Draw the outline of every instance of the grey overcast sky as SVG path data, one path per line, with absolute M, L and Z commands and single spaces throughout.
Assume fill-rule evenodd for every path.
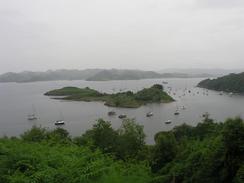
M 62 68 L 71 69 L 98 68 L 118 68 L 156 70 L 171 68 L 244 68 L 244 0 L 0 0 L 0 73 L 11 71 L 17 72 L 25 70 L 36 70 L 58 69 Z

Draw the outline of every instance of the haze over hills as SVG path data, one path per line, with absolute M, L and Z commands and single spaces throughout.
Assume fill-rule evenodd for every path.
M 0 82 L 26 82 L 43 81 L 62 80 L 83 80 L 94 75 L 95 74 L 103 70 L 101 69 L 94 69 L 76 70 L 72 70 L 60 69 L 62 70 L 58 70 L 52 71 L 54 70 L 50 70 L 43 72 L 38 72 L 26 71 L 18 73 L 9 72 L 4 74 L 0 75 Z
M 43 81 L 66 80 L 78 80 L 97 81 L 120 80 L 137 80 L 142 79 L 165 78 L 177 78 L 210 77 L 214 76 L 210 74 L 198 74 L 176 73 L 160 73 L 153 71 L 131 70 L 108 69 L 95 69 L 75 70 L 71 70 L 63 69 L 61 70 L 57 70 L 53 71 L 51 70 L 43 72 L 37 72 L 27 71 L 16 73 L 11 72 L 0 75 L 0 82 L 28 82 Z
M 217 68 L 213 69 L 194 68 L 186 68 L 182 69 L 172 68 L 167 68 L 169 69 L 164 69 L 157 72 L 162 73 L 183 73 L 193 75 L 197 75 L 201 74 L 203 75 L 205 74 L 215 76 L 221 76 L 226 75 L 232 73 L 239 73 L 243 71 L 244 69 L 221 69 Z
M 157 78 L 161 78 L 162 76 L 162 75 L 153 71 L 149 71 L 133 70 L 124 70 L 112 69 L 110 70 L 104 70 L 99 72 L 92 76 L 87 78 L 86 80 L 91 81 L 100 81 L 117 80 L 131 80 L 146 79 Z

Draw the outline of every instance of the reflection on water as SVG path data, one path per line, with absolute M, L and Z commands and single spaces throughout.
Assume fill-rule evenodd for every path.
M 116 116 L 107 116 L 107 112 L 113 110 L 118 114 L 125 114 L 130 118 L 136 118 L 137 122 L 144 125 L 144 129 L 147 135 L 147 143 L 153 143 L 154 134 L 163 130 L 170 130 L 176 125 L 184 123 L 195 125 L 202 120 L 202 113 L 209 112 L 211 117 L 219 121 L 223 120 L 228 117 L 242 116 L 244 109 L 244 97 L 237 95 L 231 97 L 227 94 L 221 95 L 217 92 L 207 90 L 195 87 L 198 82 L 203 79 L 156 79 L 133 81 L 110 81 L 104 82 L 70 81 L 56 81 L 46 82 L 24 83 L 4 83 L 0 84 L 0 135 L 6 135 L 11 136 L 20 134 L 33 125 L 39 125 L 50 128 L 55 128 L 54 121 L 60 120 L 60 112 L 66 123 L 65 127 L 71 134 L 75 136 L 79 135 L 92 127 L 96 119 L 101 118 L 111 121 L 114 128 L 120 127 L 122 121 Z M 81 102 L 53 100 L 48 97 L 43 95 L 47 91 L 65 86 L 90 87 L 97 90 L 110 93 L 129 90 L 137 91 L 145 87 L 149 87 L 154 84 L 162 84 L 163 81 L 167 81 L 169 84 L 164 84 L 165 90 L 177 100 L 175 102 L 164 104 L 152 104 L 141 107 L 137 109 L 112 108 L 105 106 L 99 102 Z M 34 105 L 38 120 L 34 121 L 27 121 L 28 113 L 32 113 L 32 105 Z M 145 115 L 152 110 L 154 115 L 149 118 Z M 177 108 L 179 109 L 179 115 L 173 115 Z M 168 120 L 172 120 L 172 124 L 164 124 Z M 185 109 L 182 108 L 184 105 Z

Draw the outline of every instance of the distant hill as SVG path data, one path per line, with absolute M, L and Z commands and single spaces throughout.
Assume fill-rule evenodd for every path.
M 86 79 L 86 80 L 91 81 L 100 81 L 119 80 L 135 80 L 144 79 L 163 78 L 197 78 L 212 77 L 212 75 L 208 74 L 195 74 L 175 73 L 163 73 L 161 74 L 157 72 L 151 71 L 131 70 L 124 70 L 113 69 L 109 70 L 104 70 Z
M 213 77 L 213 75 L 209 74 L 195 74 L 179 73 L 165 73 L 161 74 L 161 77 L 164 78 L 202 78 Z
M 68 70 L 62 69 L 64 70 L 58 70 L 54 71 L 50 70 L 45 72 L 35 72 L 27 71 L 19 73 L 13 73 L 11 72 L 0 75 L 0 82 L 27 82 L 44 81 L 63 80 L 83 80 L 94 75 L 102 70 L 103 69 L 96 69 L 76 70 Z
M 214 90 L 219 91 L 231 92 L 238 93 L 244 93 L 244 72 L 241 73 L 237 74 L 234 74 L 234 73 L 221 77 L 220 77 L 216 79 L 208 79 L 201 81 L 198 85 L 198 87 L 200 87 Z
M 56 70 L 54 71 L 50 70 L 45 72 L 36 72 L 26 71 L 18 73 L 9 72 L 4 74 L 0 75 L 0 82 L 27 82 L 44 81 L 67 80 L 77 80 L 98 81 L 121 80 L 136 80 L 142 79 L 165 78 L 183 78 L 206 77 L 212 77 L 212 75 L 206 74 L 198 74 L 176 73 L 160 73 L 152 71 L 132 70 L 127 70 L 111 69 L 105 70 L 107 69 L 96 69 L 74 70 L 69 70 L 64 69 L 60 70 Z
M 109 70 L 104 70 L 100 72 L 99 72 L 93 76 L 90 77 L 85 80 L 92 81 L 101 81 L 118 80 L 135 80 L 144 79 L 157 78 L 161 78 L 162 76 L 161 74 L 151 71 L 132 70 L 124 70 L 113 69 Z
M 210 75 L 216 77 L 227 75 L 231 73 L 239 73 L 243 71 L 242 69 L 211 69 L 196 68 L 180 69 L 172 68 L 168 68 L 170 69 L 163 69 L 157 72 L 162 73 L 183 73 L 191 75 Z

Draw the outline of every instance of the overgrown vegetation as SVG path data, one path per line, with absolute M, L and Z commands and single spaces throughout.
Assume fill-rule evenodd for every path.
M 71 138 L 66 130 L 60 128 L 50 131 L 44 128 L 34 127 L 30 130 L 26 132 L 19 138 L 0 138 L 0 182 L 7 183 L 25 183 L 29 182 L 42 183 L 51 183 L 55 182 L 72 183 L 88 182 L 115 183 L 133 182 L 148 183 L 186 183 L 190 182 L 205 183 L 240 183 L 244 182 L 244 121 L 238 118 L 226 120 L 224 123 L 214 123 L 213 120 L 207 118 L 195 127 L 185 124 L 176 127 L 170 131 L 166 132 L 160 132 L 155 135 L 155 145 L 148 145 L 144 143 L 145 135 L 143 131 L 143 126 L 137 124 L 134 120 L 126 119 L 122 124 L 120 128 L 116 130 L 111 127 L 111 123 L 100 119 L 93 127 L 84 134 L 79 137 Z
M 239 73 L 241 74 L 230 74 L 226 76 L 221 77 L 216 79 L 208 79 L 201 81 L 198 85 L 198 87 L 200 87 L 214 90 L 219 91 L 231 92 L 238 93 L 244 93 L 244 73 Z
M 163 102 L 169 102 L 173 101 L 173 98 L 169 96 L 166 92 L 163 91 L 163 86 L 161 85 L 156 84 L 149 88 L 146 88 L 136 93 L 134 93 L 130 91 L 113 94 L 101 93 L 95 90 L 88 88 L 83 88 L 83 89 L 75 87 L 65 87 L 61 89 L 53 90 L 46 93 L 45 94 L 45 95 L 52 96 L 63 96 L 62 100 L 63 99 L 67 100 L 86 101 L 104 101 L 105 105 L 115 107 L 135 108 L 139 107 L 148 103 Z

